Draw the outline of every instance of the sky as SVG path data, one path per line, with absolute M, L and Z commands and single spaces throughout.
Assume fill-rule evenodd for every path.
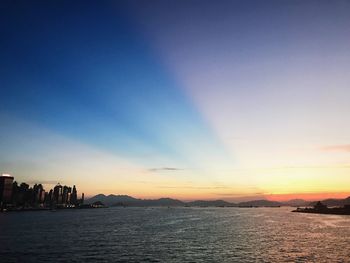
M 0 172 L 13 175 L 18 182 L 43 183 L 47 189 L 58 183 L 77 186 L 87 196 L 98 194 L 126 194 L 142 198 L 174 197 L 184 200 L 205 199 L 245 200 L 263 198 L 282 200 L 297 198 L 315 199 L 325 197 L 344 197 L 350 195 L 350 74 L 350 1 L 198 1 L 14 1 L 4 0 L 0 5 Z

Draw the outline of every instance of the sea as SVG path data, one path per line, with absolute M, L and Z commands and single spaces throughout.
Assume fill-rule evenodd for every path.
M 111 207 L 100 209 L 86 209 L 50 211 L 16 212 L 0 213 L 0 262 L 350 262 L 350 216 L 292 213 L 290 207 L 272 208 L 146 208 L 133 208 Z

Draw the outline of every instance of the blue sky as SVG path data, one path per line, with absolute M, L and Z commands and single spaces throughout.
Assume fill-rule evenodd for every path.
M 350 50 L 350 6 L 348 1 L 218 1 L 101 1 L 31 1 L 1 2 L 0 87 L 0 119 L 2 128 L 0 132 L 0 170 L 14 175 L 19 181 L 56 181 L 79 184 L 90 194 L 100 191 L 148 196 L 170 195 L 187 198 L 207 196 L 214 198 L 224 194 L 229 197 L 307 192 L 346 191 L 340 186 L 348 181 L 344 176 L 348 171 L 349 157 L 345 147 L 349 142 L 350 126 L 347 121 L 348 114 Z M 329 146 L 339 146 L 337 153 L 321 150 Z M 97 173 L 105 183 L 95 184 L 92 177 Z M 332 186 L 331 177 L 335 172 L 338 176 Z M 321 183 L 313 185 L 317 177 Z M 42 156 L 50 156 L 49 161 Z
M 105 5 L 90 4 L 84 5 L 77 3 L 73 5 L 68 2 L 45 3 L 26 4 L 21 8 L 14 8 L 17 12 L 8 13 L 5 17 L 5 29 L 2 58 L 3 85 L 1 110 L 6 113 L 30 120 L 47 127 L 55 131 L 113 152 L 122 146 L 122 154 L 137 154 L 139 150 L 138 142 L 174 157 L 184 158 L 169 142 L 172 131 L 183 133 L 207 130 L 204 122 L 196 111 L 154 55 L 145 41 L 127 21 L 119 8 L 109 3 Z M 137 143 L 128 144 L 127 140 L 136 140 Z M 161 129 L 170 129 L 164 134 Z M 209 132 L 203 136 L 211 136 Z

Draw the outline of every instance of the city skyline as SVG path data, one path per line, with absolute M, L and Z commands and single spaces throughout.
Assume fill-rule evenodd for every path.
M 69 185 L 77 184 L 87 198 L 97 194 L 125 194 L 142 198 L 170 197 L 183 200 L 212 199 L 232 200 L 266 198 L 273 200 L 286 200 L 296 198 L 318 200 L 330 197 L 349 197 L 350 145 L 349 100 L 350 36 L 350 3 L 346 1 L 299 1 L 284 3 L 277 1 L 221 1 L 219 5 L 211 1 L 156 1 L 150 6 L 146 2 L 106 1 L 101 5 L 94 2 L 66 1 L 55 2 L 35 1 L 30 3 L 5 1 L 1 5 L 0 26 L 3 38 L 0 48 L 1 65 L 0 69 L 0 173 L 10 174 L 22 182 L 42 182 L 47 189 L 59 182 Z
M 29 211 L 54 209 L 59 208 L 63 209 L 64 208 L 68 209 L 73 208 L 91 208 L 91 206 L 85 206 L 84 203 L 85 196 L 83 192 L 79 200 L 77 189 L 75 185 L 72 187 L 58 183 L 53 188 L 48 191 L 45 188 L 41 183 L 36 183 L 31 186 L 25 182 L 17 182 L 14 177 L 8 174 L 2 174 L 0 177 L 0 207 L 1 211 L 9 209 L 15 211 Z

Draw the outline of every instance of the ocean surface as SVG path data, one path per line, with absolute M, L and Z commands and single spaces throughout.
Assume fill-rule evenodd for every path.
M 0 213 L 0 262 L 350 262 L 350 216 L 291 213 L 292 208 L 107 208 L 105 209 L 65 210 L 54 212 L 49 211 Z

